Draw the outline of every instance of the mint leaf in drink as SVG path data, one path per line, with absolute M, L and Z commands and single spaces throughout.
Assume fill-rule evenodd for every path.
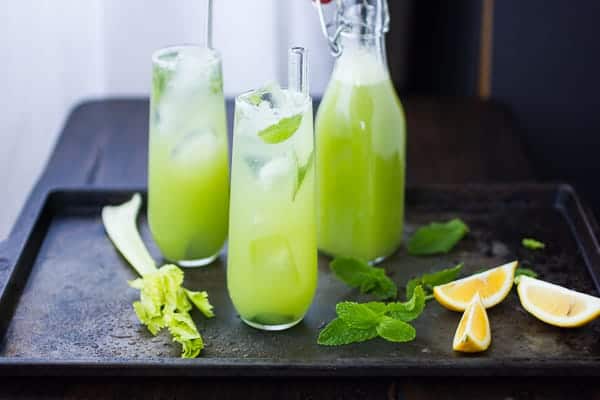
M 301 124 L 302 120 L 302 113 L 294 116 L 283 118 L 277 123 L 266 128 L 259 132 L 258 135 L 266 144 L 275 144 L 280 143 L 288 139 L 297 131 Z
M 344 345 L 347 344 L 361 342 L 375 338 L 378 334 L 375 326 L 368 329 L 358 329 L 350 327 L 345 321 L 340 318 L 336 318 L 329 323 L 320 333 L 317 340 L 317 344 L 328 346 Z
M 386 306 L 386 312 L 391 318 L 400 320 L 405 322 L 409 322 L 419 317 L 425 308 L 425 293 L 422 287 L 419 285 L 414 290 L 410 299 L 405 302 L 398 302 L 388 303 Z
M 350 328 L 364 329 L 368 329 L 377 325 L 379 320 L 383 315 L 385 311 L 385 307 L 381 308 L 380 310 L 376 311 L 371 307 L 366 304 L 361 304 L 359 303 L 346 301 L 336 304 L 336 312 L 339 318 L 345 322 Z
M 525 238 L 523 239 L 522 240 L 522 246 L 528 249 L 533 250 L 538 250 L 546 248 L 544 243 L 532 238 Z
M 432 299 L 433 287 L 451 282 L 452 281 L 456 280 L 463 266 L 462 263 L 450 268 L 444 269 L 436 272 L 424 274 L 422 276 L 409 280 L 406 286 L 406 295 L 408 299 L 412 298 L 415 290 L 417 286 L 422 286 L 425 294 L 426 300 Z
M 380 323 L 376 327 L 377 334 L 384 339 L 393 342 L 406 342 L 414 340 L 416 336 L 416 331 L 413 326 L 403 321 L 389 317 L 384 316 Z
M 431 255 L 445 253 L 449 252 L 469 231 L 468 227 L 461 219 L 454 219 L 444 223 L 434 222 L 422 227 L 417 230 L 410 239 L 407 245 L 408 253 L 412 255 Z
M 336 258 L 330 263 L 330 267 L 336 276 L 350 287 L 357 288 L 363 293 L 373 294 L 379 299 L 383 300 L 397 297 L 397 288 L 393 281 L 385 274 L 385 270 L 368 265 L 366 262 L 351 258 Z
M 308 159 L 304 165 L 298 167 L 297 174 L 297 179 L 295 189 L 292 197 L 292 201 L 294 201 L 301 187 L 305 177 L 307 173 L 310 169 L 313 164 L 314 150 L 313 150 L 310 155 Z M 297 155 L 293 154 L 296 158 L 297 164 L 298 162 Z

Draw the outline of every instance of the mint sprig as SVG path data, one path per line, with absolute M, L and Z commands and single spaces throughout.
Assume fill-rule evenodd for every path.
M 407 298 L 412 298 L 416 287 L 421 286 L 425 292 L 425 299 L 428 300 L 433 298 L 433 288 L 436 286 L 448 283 L 455 280 L 458 276 L 463 266 L 462 262 L 456 266 L 431 273 L 426 273 L 419 277 L 414 278 L 408 281 L 406 287 L 406 294 Z
M 538 272 L 537 274 L 534 270 L 527 268 L 517 268 L 515 271 L 514 277 L 514 281 L 515 285 L 518 285 L 520 281 L 520 277 L 523 276 L 527 276 L 533 278 L 537 278 L 538 276 Z
M 395 284 L 386 274 L 384 269 L 373 267 L 362 261 L 351 258 L 336 258 L 330 263 L 330 267 L 336 276 L 350 287 L 357 288 L 364 294 L 372 294 L 380 300 L 385 300 L 397 297 L 397 288 Z
M 404 303 L 393 303 L 371 302 L 367 303 L 345 302 L 338 303 L 336 307 L 337 318 L 331 321 L 320 333 L 317 341 L 319 345 L 334 346 L 362 342 L 378 337 L 393 342 L 405 342 L 413 340 L 416 336 L 416 332 L 413 326 L 408 323 L 418 317 L 423 312 L 425 301 L 424 290 L 418 285 L 414 290 L 412 299 Z
M 408 253 L 412 255 L 430 255 L 446 253 L 453 249 L 456 244 L 470 231 L 468 227 L 461 219 L 453 219 L 445 223 L 433 222 L 428 225 L 419 228 L 410 239 L 407 245 Z

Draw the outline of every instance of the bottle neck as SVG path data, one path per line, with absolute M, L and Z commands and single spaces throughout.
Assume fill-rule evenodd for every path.
M 350 81 L 354 84 L 367 84 L 373 82 L 378 82 L 382 80 L 389 79 L 389 75 L 385 50 L 385 38 L 383 34 L 379 35 L 363 35 L 352 33 L 343 33 L 340 37 L 341 54 L 337 60 L 334 72 L 334 77 L 346 81 Z

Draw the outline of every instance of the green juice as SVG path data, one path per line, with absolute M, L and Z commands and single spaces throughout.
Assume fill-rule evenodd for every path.
M 282 330 L 294 325 L 301 320 L 311 304 L 317 285 L 317 255 L 314 152 L 312 108 L 309 98 L 298 104 L 280 106 L 288 109 L 287 114 L 302 117 L 302 122 L 290 138 L 275 144 L 266 143 L 256 134 L 263 128 L 281 119 L 279 107 L 269 108 L 264 100 L 258 107 L 247 102 L 251 95 L 242 95 L 236 102 L 236 116 L 233 147 L 230 222 L 230 232 L 228 250 L 227 283 L 230 296 L 237 311 L 245 322 L 254 327 L 269 330 Z
M 149 225 L 154 238 L 164 257 L 183 266 L 203 265 L 211 261 L 220 251 L 227 237 L 229 192 L 228 148 L 225 109 L 221 83 L 220 60 L 217 54 L 209 50 L 192 47 L 179 47 L 164 50 L 155 57 L 153 88 L 150 112 L 148 206 Z
M 316 121 L 318 196 L 318 239 L 319 249 L 331 255 L 360 258 L 365 261 L 376 261 L 393 253 L 401 242 L 403 226 L 405 171 L 405 119 L 402 107 L 391 82 L 386 68 L 374 53 L 364 50 L 353 49 L 349 46 L 337 62 L 331 81 L 319 109 Z

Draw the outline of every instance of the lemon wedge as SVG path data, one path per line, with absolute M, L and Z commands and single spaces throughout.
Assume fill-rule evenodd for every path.
M 476 293 L 463 314 L 456 331 L 453 341 L 453 350 L 461 352 L 479 352 L 484 351 L 490 346 L 491 340 L 491 332 L 487 313 L 481 298 L 478 293 Z
M 451 310 L 458 311 L 464 311 L 471 302 L 471 301 L 478 292 L 482 303 L 485 308 L 489 308 L 499 303 L 507 296 L 511 289 L 513 284 L 514 274 L 519 262 L 515 261 L 501 266 L 454 281 L 443 285 L 435 286 L 433 291 L 435 299 L 443 306 Z
M 521 304 L 528 312 L 537 318 L 551 325 L 562 327 L 577 327 L 585 324 L 591 321 L 600 315 L 600 298 L 595 297 L 540 280 L 525 276 L 521 276 L 517 289 Z

